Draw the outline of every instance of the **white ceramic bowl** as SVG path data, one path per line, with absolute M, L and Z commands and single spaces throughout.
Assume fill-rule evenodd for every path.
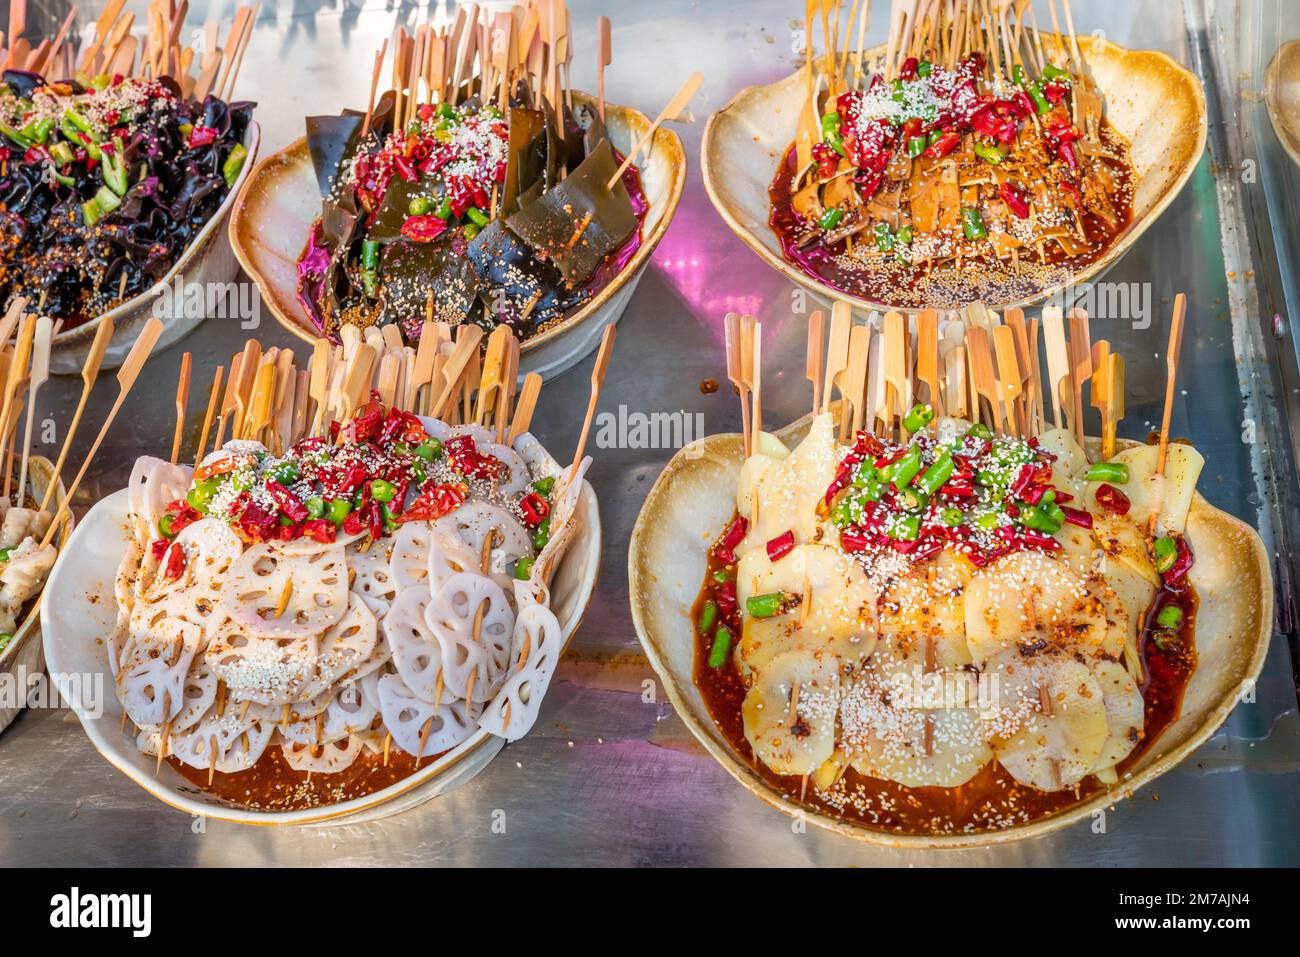
M 158 799 L 184 812 L 244 824 L 279 825 L 358 823 L 383 817 L 418 805 L 461 784 L 483 769 L 502 748 L 506 741 L 482 730 L 433 762 L 383 790 L 347 802 L 298 811 L 272 812 L 241 808 L 198 789 L 167 763 L 155 774 L 156 759 L 137 750 L 134 735 L 123 729 L 121 706 L 112 691 L 113 678 L 107 667 L 105 640 L 115 621 L 114 577 L 127 543 L 128 490 L 122 489 L 97 503 L 79 524 L 47 582 L 43 622 L 45 657 L 53 683 L 75 711 L 93 745 L 109 762 Z M 585 482 L 575 518 L 581 525 L 550 582 L 551 608 L 561 624 L 566 644 L 580 623 L 594 588 L 602 544 L 598 505 L 592 487 Z M 82 700 L 85 676 L 103 675 L 102 701 Z

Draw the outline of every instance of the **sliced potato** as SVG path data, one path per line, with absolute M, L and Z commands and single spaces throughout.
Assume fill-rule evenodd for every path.
M 1088 584 L 1088 580 L 1064 562 L 1036 550 L 1012 553 L 977 573 L 967 587 L 965 607 L 966 640 L 973 660 L 979 665 L 1005 650 L 1019 647 L 1090 648 L 1102 645 L 1107 626 L 1104 605 Z
M 1128 756 L 1141 740 L 1144 726 L 1145 704 L 1138 683 L 1121 664 L 1109 661 L 1101 661 L 1094 667 L 1093 671 L 1102 692 L 1108 727 L 1108 735 L 1093 771 L 1101 778 L 1115 778 L 1114 767 Z
M 749 532 L 741 548 L 742 552 L 763 547 L 770 540 L 792 529 L 797 543 L 814 541 L 820 518 L 818 508 L 833 479 L 842 454 L 835 436 L 833 416 L 825 412 L 814 420 L 807 436 L 791 453 L 774 467 L 765 470 L 757 482 L 758 516 L 752 516 Z
M 1128 516 L 1118 516 L 1099 508 L 1094 515 L 1093 536 L 1104 555 L 1122 563 L 1151 583 L 1153 588 L 1160 585 L 1160 577 L 1153 564 L 1150 556 L 1144 527 L 1140 527 Z
M 1064 655 L 1044 654 L 1026 658 L 1013 650 L 990 662 L 987 674 L 998 676 L 997 708 L 985 716 L 986 730 L 997 759 L 1018 782 L 1047 792 L 1073 787 L 1094 769 L 1110 734 L 1101 685 L 1087 667 Z
M 895 781 L 908 787 L 955 787 L 968 781 L 994 757 L 986 742 L 971 673 L 952 670 L 925 671 L 921 650 L 882 643 L 841 703 L 841 723 L 853 767 L 861 774 Z
M 1067 429 L 1052 429 L 1039 436 L 1039 446 L 1057 457 L 1053 467 L 1055 484 L 1060 488 L 1060 478 L 1076 475 L 1087 468 L 1088 464 L 1086 455 L 1075 439 L 1071 431 Z
M 1117 453 L 1111 461 L 1128 465 L 1130 479 L 1120 488 L 1132 503 L 1127 517 L 1145 529 L 1151 514 L 1156 513 L 1156 535 L 1184 532 L 1197 481 L 1204 465 L 1204 458 L 1194 447 L 1172 442 L 1168 447 L 1164 476 L 1156 474 L 1158 447 L 1153 445 L 1134 446 Z M 1096 506 L 1095 491 L 1100 483 L 1087 483 L 1085 501 L 1090 511 Z
M 783 443 L 772 434 L 765 432 L 760 432 L 757 438 L 755 453 L 743 462 L 737 487 L 737 508 L 739 513 L 749 519 L 751 513 L 754 489 L 768 470 L 789 456 L 790 452 Z
M 965 589 L 976 570 L 965 556 L 945 550 L 931 562 L 919 563 L 911 567 L 909 573 L 885 583 L 878 606 L 881 633 L 891 638 L 896 645 L 922 647 L 926 638 L 932 641 L 933 665 L 944 670 L 971 664 L 971 655 L 965 639 Z
M 810 650 L 829 649 L 850 667 L 870 655 L 876 643 L 876 593 L 860 564 L 830 546 L 810 544 L 798 546 L 773 564 L 763 549 L 755 549 L 741 558 L 737 572 L 737 594 L 742 606 L 753 595 L 783 591 L 803 596 L 806 581 L 812 598 L 807 609 L 797 607 L 787 614 L 761 622 L 746 622 L 743 655 L 750 668 L 760 668 L 782 641 Z
M 839 663 L 829 654 L 819 659 L 803 653 L 791 652 L 775 656 L 756 676 L 742 706 L 744 733 L 758 759 L 778 774 L 801 775 L 814 773 L 834 752 L 836 719 L 839 702 Z

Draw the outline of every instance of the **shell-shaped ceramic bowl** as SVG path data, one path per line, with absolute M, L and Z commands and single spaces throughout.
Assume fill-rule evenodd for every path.
M 1265 97 L 1269 116 L 1279 140 L 1293 161 L 1300 166 L 1300 40 L 1293 40 L 1281 45 L 1266 69 L 1265 82 Z
M 244 269 L 257 283 L 264 304 L 288 331 L 312 343 L 320 333 L 296 299 L 297 279 L 296 264 L 313 223 L 321 214 L 321 199 L 305 136 L 259 164 L 237 201 L 229 229 L 232 248 Z M 679 137 L 672 130 L 657 129 L 650 149 L 638 158 L 637 166 L 649 206 L 642 227 L 643 242 L 622 271 L 591 300 L 562 321 L 521 343 L 520 374 L 533 371 L 551 379 L 566 371 L 595 349 L 606 326 L 618 321 L 669 224 L 681 197 L 686 177 L 686 157 Z M 625 156 L 651 126 L 651 120 L 632 108 L 606 103 L 606 123 L 612 145 Z M 575 101 L 594 104 L 589 96 L 575 92 Z
M 45 667 L 40 630 L 40 613 L 44 591 L 30 602 L 26 613 L 12 639 L 0 655 L 0 676 L 7 676 L 5 680 L 16 681 L 21 689 L 25 680 L 43 672 Z M 31 495 L 38 500 L 43 498 L 53 476 L 53 464 L 44 458 L 34 457 L 29 460 Z M 14 720 L 21 709 L 21 703 L 0 702 L 0 733 Z M 70 511 L 61 521 L 61 526 L 53 541 L 61 553 L 65 550 L 73 523 Z M 51 500 L 53 512 L 60 507 L 64 499 L 64 486 L 60 480 Z
M 1129 142 L 1136 175 L 1131 223 L 1102 256 L 1058 285 L 1047 286 L 1016 302 L 988 302 L 989 307 L 1028 306 L 1044 301 L 1069 286 L 1098 278 L 1127 252 L 1187 183 L 1205 149 L 1207 127 L 1204 91 L 1197 77 L 1161 51 L 1132 51 L 1097 37 L 1081 36 L 1077 38 L 1089 71 L 1104 99 L 1106 118 Z M 901 308 L 840 292 L 784 258 L 778 238 L 769 225 L 770 205 L 768 188 L 795 137 L 796 123 L 808 89 L 806 68 L 772 84 L 747 88 L 710 117 L 703 137 L 701 170 L 712 203 L 733 232 L 763 259 L 790 279 L 823 299 L 843 299 L 864 310 Z M 869 64 L 883 61 L 883 46 L 865 54 Z M 1055 35 L 1043 34 L 1049 46 Z
M 145 323 L 156 314 L 165 325 L 155 349 L 161 351 L 176 343 L 207 317 L 207 291 L 234 284 L 239 268 L 226 238 L 226 226 L 240 190 L 254 169 L 260 144 L 260 128 L 256 121 L 250 121 L 244 140 L 248 155 L 235 183 L 218 210 L 194 238 L 165 276 L 151 288 L 106 313 L 55 337 L 51 355 L 51 371 L 57 374 L 75 375 L 81 372 L 99 327 L 109 316 L 114 324 L 114 333 L 103 359 L 102 369 L 118 368 L 125 359 Z M 167 290 L 175 290 L 179 283 L 182 290 L 196 288 L 205 290 L 204 296 L 167 294 Z M 240 302 L 237 293 L 233 301 L 223 290 L 222 302 Z
M 123 489 L 98 502 L 81 521 L 48 580 L 43 626 L 45 658 L 55 685 L 77 715 L 96 750 L 109 762 L 158 799 L 184 812 L 242 824 L 289 825 L 353 824 L 378 819 L 416 806 L 471 779 L 500 752 L 506 741 L 481 729 L 450 751 L 388 788 L 347 802 L 296 811 L 270 812 L 239 807 L 198 789 L 167 763 L 155 774 L 156 758 L 139 753 L 133 734 L 123 728 L 123 711 L 113 691 L 113 676 L 109 673 L 105 640 L 116 619 L 114 578 L 127 545 L 128 490 Z M 562 627 L 565 645 L 579 626 L 594 589 L 601 547 L 601 528 L 596 495 L 585 481 L 574 518 L 580 525 L 550 582 L 551 607 Z M 518 449 L 530 466 L 540 459 L 554 463 L 536 444 Z
M 1052 832 L 1132 794 L 1183 760 L 1215 732 L 1255 680 L 1263 666 L 1273 622 L 1272 566 L 1255 530 L 1210 505 L 1198 492 L 1195 496 L 1185 531 L 1197 557 L 1190 576 L 1199 596 L 1195 638 L 1199 662 L 1188 684 L 1179 717 L 1153 742 L 1119 783 L 1051 816 L 1003 830 L 954 834 L 908 834 L 878 830 L 791 803 L 738 754 L 715 724 L 694 681 L 695 639 L 691 610 L 704 580 L 707 550 L 732 518 L 743 449 L 741 437 L 732 433 L 707 437 L 679 451 L 656 481 L 635 524 L 629 550 L 630 599 L 634 624 L 645 652 L 681 719 L 703 746 L 740 784 L 766 803 L 788 814 L 801 814 L 822 827 L 859 840 L 887 846 L 956 848 L 1000 844 Z M 776 433 L 788 446 L 797 443 L 807 431 L 808 417 Z

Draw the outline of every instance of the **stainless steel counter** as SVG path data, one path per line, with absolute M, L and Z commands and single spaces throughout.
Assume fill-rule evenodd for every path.
M 66 710 L 28 710 L 0 739 L 0 860 L 9 865 L 637 864 L 1070 865 L 1080 866 L 1300 864 L 1300 728 L 1291 651 L 1278 633 L 1253 702 L 1239 706 L 1223 729 L 1193 757 L 1098 822 L 1080 824 L 1049 838 L 986 851 L 904 852 L 874 848 L 794 823 L 751 797 L 696 745 L 653 682 L 627 608 L 626 541 L 645 494 L 672 449 L 597 448 L 591 479 L 601 498 L 606 552 L 591 611 L 564 660 L 536 728 L 467 785 L 402 816 L 363 826 L 281 830 L 198 822 L 159 803 L 101 759 Z M 1251 13 L 1218 2 L 1208 34 L 1201 2 L 1112 2 L 1074 3 L 1079 30 L 1103 29 L 1117 43 L 1162 49 L 1211 78 L 1211 149 L 1185 191 L 1107 279 L 1153 283 L 1154 324 L 1147 330 L 1094 321 L 1093 334 L 1111 339 L 1129 358 L 1129 436 L 1140 438 L 1158 417 L 1170 301 L 1181 290 L 1191 301 L 1174 430 L 1193 438 L 1208 460 L 1200 488 L 1211 502 L 1261 527 L 1271 547 L 1290 550 L 1296 487 L 1287 407 L 1296 395 L 1264 302 L 1258 242 L 1278 213 L 1235 172 L 1243 156 L 1267 159 L 1274 189 L 1296 189 L 1300 175 L 1275 145 L 1245 138 L 1243 127 L 1262 137 L 1249 93 L 1261 89 L 1250 57 L 1300 33 L 1300 18 L 1267 1 Z M 780 423 L 806 412 L 802 317 L 791 314 L 793 288 L 730 234 L 705 197 L 696 160 L 704 118 L 745 85 L 782 76 L 794 66 L 792 23 L 803 7 L 791 0 L 660 0 L 656 3 L 571 2 L 579 52 L 589 50 L 598 12 L 614 18 L 614 64 L 607 74 L 608 96 L 654 114 L 690 70 L 703 69 L 707 80 L 694 105 L 696 124 L 679 126 L 692 162 L 685 199 L 622 321 L 602 406 L 610 410 L 702 413 L 707 432 L 738 429 L 739 410 L 728 389 L 705 395 L 701 382 L 724 377 L 721 317 L 731 309 L 756 313 L 764 323 L 766 420 Z M 424 7 L 409 2 L 265 3 L 240 77 L 240 96 L 258 100 L 266 152 L 301 135 L 304 113 L 333 111 L 364 99 L 367 66 L 380 39 Z M 148 367 L 86 484 L 85 503 L 122 486 L 135 456 L 168 448 L 179 353 L 193 352 L 198 384 L 250 334 L 233 322 L 212 320 Z M 561 453 L 574 443 L 585 404 L 590 360 L 546 387 L 535 427 L 543 441 Z M 42 394 L 62 428 L 75 401 L 80 380 L 62 379 Z M 265 346 L 294 344 L 267 314 L 257 334 Z M 229 13 L 234 4 L 193 2 L 191 20 Z M 575 85 L 594 87 L 594 66 L 582 54 L 575 60 Z M 1288 611 L 1293 597 L 1288 575 L 1279 601 Z M 884 39 L 879 14 L 871 36 Z

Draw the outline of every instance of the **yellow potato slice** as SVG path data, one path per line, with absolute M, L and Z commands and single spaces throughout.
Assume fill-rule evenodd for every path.
M 1110 734 L 1102 688 L 1089 668 L 1064 655 L 1043 654 L 1026 659 L 1013 649 L 990 662 L 986 673 L 998 679 L 997 707 L 984 717 L 987 735 L 999 761 L 1018 782 L 1047 792 L 1070 788 L 1089 774 L 1096 765 Z
M 1087 580 L 1064 562 L 1040 551 L 1024 551 L 1010 554 L 975 574 L 966 589 L 965 614 L 966 638 L 972 659 L 979 665 L 1005 650 L 1019 648 L 1095 648 L 1103 645 L 1107 624 L 1104 605 Z
M 783 443 L 772 434 L 761 431 L 758 436 L 755 452 L 742 465 L 737 487 L 737 508 L 739 513 L 747 518 L 751 516 L 754 490 L 768 471 L 789 456 L 790 452 Z
M 833 753 L 840 687 L 837 662 L 831 654 L 818 658 L 798 652 L 789 652 L 772 658 L 755 679 L 742 705 L 744 733 L 759 760 L 778 774 L 803 775 L 815 772 Z
M 915 564 L 908 572 L 885 583 L 878 606 L 880 631 L 899 647 L 921 646 L 928 637 L 933 643 L 933 665 L 943 669 L 951 669 L 970 664 L 972 660 L 965 636 L 965 590 L 976 569 L 965 556 L 945 550 L 931 562 Z
M 1145 713 L 1144 700 L 1137 682 L 1121 664 L 1109 661 L 1101 661 L 1092 669 L 1102 692 L 1108 727 L 1108 735 L 1093 771 L 1104 783 L 1114 783 L 1118 778 L 1114 767 L 1131 753 L 1140 741 L 1143 733 Z
M 775 467 L 766 469 L 757 482 L 758 516 L 752 516 L 749 532 L 741 547 L 741 553 L 765 546 L 766 542 L 792 529 L 797 543 L 814 542 L 820 518 L 818 507 L 833 479 L 843 451 L 837 443 L 831 413 L 824 413 L 814 420 L 805 439 Z

